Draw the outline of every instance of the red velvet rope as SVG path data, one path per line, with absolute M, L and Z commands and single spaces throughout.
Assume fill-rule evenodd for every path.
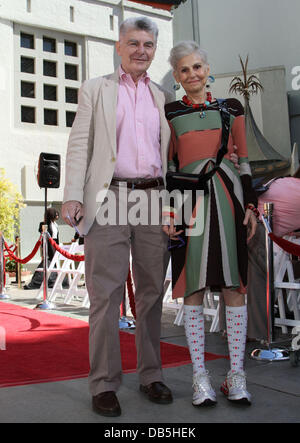
M 49 236 L 49 240 L 52 245 L 60 254 L 69 259 L 78 262 L 86 260 L 84 255 L 73 255 L 68 252 L 62 248 L 50 237 Z
M 274 234 L 273 233 L 269 233 L 269 236 L 273 242 L 274 242 L 279 246 L 285 251 L 290 254 L 300 257 L 300 245 L 291 242 L 282 238 L 278 237 Z
M 129 270 L 127 281 L 127 287 L 129 299 L 130 306 L 133 317 L 136 319 L 136 315 L 135 304 L 133 287 L 132 282 L 131 275 L 131 271 Z
M 9 256 L 7 253 L 7 255 L 3 254 L 3 275 L 4 273 L 3 278 L 3 283 L 5 288 L 6 282 L 6 270 L 5 272 L 6 264 L 6 259 L 10 257 Z M 11 252 L 15 252 L 17 248 L 17 245 L 12 245 L 8 248 L 10 249 Z M 11 249 L 14 247 L 13 251 L 11 251 Z
M 10 246 L 6 245 L 6 249 L 8 249 L 12 252 L 14 253 L 16 251 L 17 247 L 17 245 L 12 245 Z M 14 248 L 12 251 L 13 246 Z
M 18 263 L 25 264 L 31 260 L 36 254 L 40 247 L 42 243 L 41 236 L 40 238 L 37 242 L 33 250 L 28 256 L 23 259 L 20 258 L 15 255 L 10 249 L 7 243 L 4 240 L 5 249 L 8 254 L 10 258 Z

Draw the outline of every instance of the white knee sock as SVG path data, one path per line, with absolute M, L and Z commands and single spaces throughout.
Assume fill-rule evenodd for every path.
M 247 309 L 246 305 L 239 307 L 234 307 L 226 306 L 226 319 L 227 327 L 228 345 L 230 358 L 231 370 L 233 372 L 238 372 L 244 370 L 244 359 L 246 342 L 247 328 Z
M 204 353 L 205 331 L 203 309 L 202 305 L 198 306 L 194 306 L 184 305 L 184 324 L 186 336 L 187 341 L 193 365 L 193 371 L 194 375 L 196 374 L 205 372 Z

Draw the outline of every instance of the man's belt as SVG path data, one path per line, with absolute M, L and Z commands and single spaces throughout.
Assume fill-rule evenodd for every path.
M 149 179 L 143 178 L 132 179 L 132 180 L 120 178 L 113 178 L 111 182 L 111 185 L 119 186 L 123 186 L 133 190 L 134 189 L 144 189 L 153 188 L 161 186 L 164 186 L 164 182 L 162 177 L 157 177 L 159 178 L 153 178 Z

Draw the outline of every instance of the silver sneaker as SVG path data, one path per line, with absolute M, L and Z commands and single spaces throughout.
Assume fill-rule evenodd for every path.
M 246 375 L 244 371 L 237 372 L 233 372 L 229 371 L 226 378 L 221 387 L 221 391 L 226 397 L 227 395 L 228 400 L 241 404 L 247 405 L 251 405 L 251 396 L 246 387 Z
M 196 374 L 193 378 L 193 388 L 194 390 L 192 404 L 195 406 L 213 406 L 217 403 L 216 398 L 216 394 L 212 387 L 210 382 L 210 378 L 207 371 L 204 373 L 200 373 Z

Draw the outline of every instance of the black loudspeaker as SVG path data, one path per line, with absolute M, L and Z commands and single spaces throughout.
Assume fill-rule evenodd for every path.
M 56 154 L 48 153 L 41 153 L 39 159 L 38 170 L 38 174 L 37 178 L 38 180 L 38 184 L 40 188 L 59 188 L 60 184 L 60 172 L 61 166 L 60 155 Z

